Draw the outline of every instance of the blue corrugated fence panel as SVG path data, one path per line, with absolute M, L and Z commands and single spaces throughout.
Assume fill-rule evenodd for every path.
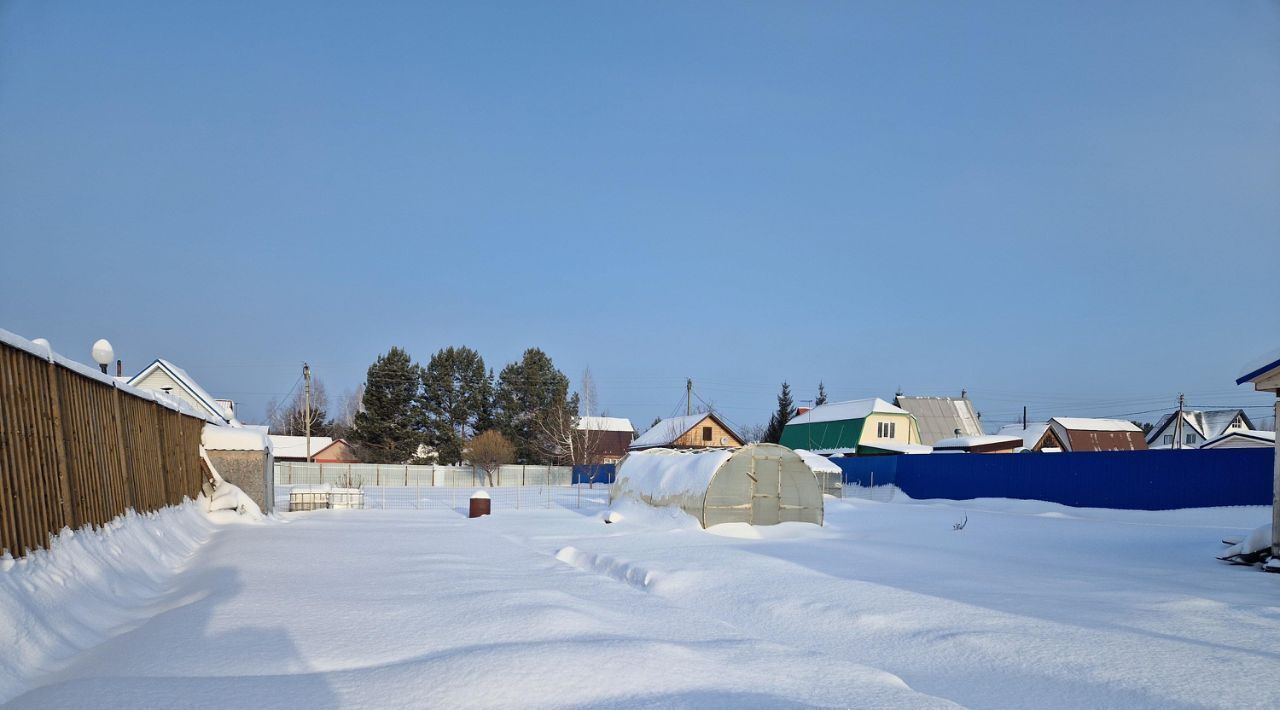
M 574 465 L 573 470 L 573 484 L 585 484 L 589 483 L 602 484 L 612 484 L 615 478 L 616 470 L 615 464 L 601 464 L 597 465 Z
M 1071 506 L 1143 510 L 1242 505 L 1270 505 L 1272 496 L 1272 452 L 1271 448 L 1168 451 L 989 454 L 942 454 L 832 459 L 844 470 L 846 483 L 870 486 L 873 472 L 875 485 L 892 483 L 913 499 L 941 499 L 1006 498 L 1044 500 Z

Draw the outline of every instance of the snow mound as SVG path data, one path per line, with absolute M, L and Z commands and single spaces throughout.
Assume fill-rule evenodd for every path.
M 1272 528 L 1271 524 L 1267 524 L 1255 529 L 1241 541 L 1231 546 L 1217 558 L 1235 564 L 1250 565 L 1268 562 L 1270 555 L 1270 547 Z
M 630 585 L 641 590 L 646 590 L 659 581 L 660 576 L 649 570 L 630 562 L 607 555 L 589 553 L 568 545 L 557 552 L 556 559 L 581 570 L 601 574 Z
M 27 690 L 32 679 L 58 669 L 76 653 L 126 631 L 155 614 L 173 576 L 213 531 L 203 498 L 141 515 L 130 510 L 99 529 L 63 530 L 46 550 L 36 550 L 22 559 L 0 558 L 0 649 L 0 705 Z

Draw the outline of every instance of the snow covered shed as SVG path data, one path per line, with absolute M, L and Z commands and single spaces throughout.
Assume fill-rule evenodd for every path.
M 271 513 L 274 507 L 274 461 L 269 437 L 256 429 L 208 424 L 203 429 L 201 443 L 207 454 L 209 461 L 223 479 L 236 486 L 252 499 L 264 513 Z
M 654 449 L 630 453 L 619 462 L 616 480 L 610 491 L 611 501 L 626 497 L 659 507 L 677 506 L 697 519 L 703 528 L 723 523 L 743 522 L 755 525 L 771 525 L 783 522 L 823 523 L 823 497 L 817 477 L 799 454 L 783 446 L 759 443 L 728 450 L 678 451 L 667 449 Z

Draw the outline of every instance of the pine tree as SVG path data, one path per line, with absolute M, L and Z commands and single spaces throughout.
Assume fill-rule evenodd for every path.
M 827 402 L 827 395 L 825 391 L 824 384 L 820 381 L 817 394 L 813 404 L 814 407 L 821 406 Z
M 777 409 L 771 417 L 764 435 L 761 440 L 767 443 L 779 443 L 784 428 L 794 413 L 794 404 L 788 383 L 783 382 L 780 393 L 777 398 Z
M 403 349 L 393 346 L 387 354 L 381 355 L 368 369 L 363 400 L 363 410 L 356 415 L 354 428 L 351 434 L 353 442 L 359 449 L 364 460 L 373 463 L 402 463 L 412 459 L 421 440 L 421 417 L 418 404 L 421 381 L 420 369 Z
M 577 421 L 577 396 L 570 398 L 568 394 L 569 379 L 563 373 L 556 369 L 550 358 L 538 348 L 527 349 L 519 362 L 509 364 L 499 373 L 494 396 L 494 416 L 497 427 L 516 446 L 517 462 L 538 462 L 543 459 L 545 446 L 539 446 L 544 431 L 552 421 Z
M 492 397 L 492 382 L 486 370 L 483 358 L 475 351 L 466 347 L 449 347 L 436 352 L 422 372 L 421 410 L 423 414 L 426 442 L 437 450 L 439 463 L 462 463 L 466 441 L 487 426 Z

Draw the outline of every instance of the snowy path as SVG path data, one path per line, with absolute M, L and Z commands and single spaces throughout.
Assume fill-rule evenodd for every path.
M 756 529 L 728 526 L 711 535 L 677 516 L 648 509 L 625 509 L 616 525 L 567 510 L 509 511 L 473 522 L 447 511 L 328 511 L 296 515 L 286 523 L 219 528 L 176 579 L 158 616 L 94 648 L 11 704 L 15 707 L 238 707 L 668 706 L 1010 707 L 1280 707 L 1280 687 L 1258 682 L 1280 668 L 1280 577 L 1215 562 L 1221 537 L 1249 529 L 1269 514 L 1262 508 L 1145 512 L 1071 510 L 1043 503 L 1012 501 L 935 504 L 831 501 L 826 528 L 792 525 Z M 964 510 L 970 520 L 963 532 L 951 530 Z
M 87 652 L 40 687 L 12 701 L 12 707 L 477 707 L 618 705 L 639 706 L 796 706 L 935 707 L 951 705 L 914 692 L 890 674 L 764 640 L 605 577 L 584 573 L 506 536 L 548 523 L 594 531 L 604 525 L 576 513 L 561 511 L 520 512 L 501 520 L 468 521 L 451 512 L 328 511 L 300 516 L 287 524 L 230 527 L 218 532 L 179 577 L 171 595 L 187 602 Z

